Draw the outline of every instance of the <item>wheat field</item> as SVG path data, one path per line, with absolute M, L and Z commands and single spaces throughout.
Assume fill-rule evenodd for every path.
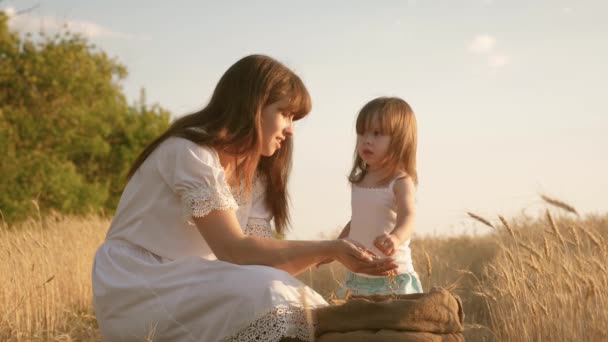
M 429 236 L 415 238 L 412 243 L 415 266 L 426 289 L 435 286 L 448 287 L 462 299 L 465 310 L 466 336 L 468 341 L 608 341 L 608 296 L 605 290 L 608 286 L 608 215 L 579 217 L 575 209 L 558 200 L 544 197 L 548 210 L 537 218 L 503 218 L 489 219 L 469 212 L 470 219 L 488 227 L 489 234 L 451 237 Z M 110 219 L 98 216 L 76 217 L 60 215 L 36 217 L 15 226 L 1 225 L 0 230 L 0 273 L 3 277 L 0 292 L 0 341 L 100 341 L 92 306 L 90 271 L 95 248 L 102 242 Z M 304 272 L 298 277 L 331 301 L 344 271 L 334 263 Z

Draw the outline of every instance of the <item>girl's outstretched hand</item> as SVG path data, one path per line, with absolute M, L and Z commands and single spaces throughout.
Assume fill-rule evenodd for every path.
M 346 239 L 340 239 L 335 242 L 337 246 L 335 260 L 341 263 L 352 272 L 380 276 L 391 274 L 397 267 L 397 266 L 392 258 L 380 258 L 378 257 L 361 245 L 353 241 Z
M 398 239 L 394 234 L 384 233 L 376 238 L 373 243 L 375 247 L 376 247 L 383 253 L 387 256 L 391 256 L 395 253 L 396 249 L 400 243 Z

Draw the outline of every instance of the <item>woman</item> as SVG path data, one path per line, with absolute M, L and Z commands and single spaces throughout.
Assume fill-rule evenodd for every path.
M 291 276 L 327 259 L 335 259 L 354 272 L 381 275 L 397 267 L 391 259 L 371 258 L 367 251 L 346 240 L 320 241 L 288 241 L 271 239 L 270 219 L 274 219 L 276 229 L 280 234 L 289 222 L 286 185 L 290 162 L 293 121 L 304 117 L 310 110 L 309 94 L 299 77 L 280 63 L 267 56 L 253 55 L 241 59 L 229 68 L 219 81 L 208 105 L 200 111 L 176 120 L 168 130 L 149 145 L 135 161 L 105 241 L 97 251 L 93 268 L 94 307 L 102 335 L 108 341 L 141 340 L 146 337 L 164 341 L 279 341 L 287 337 L 309 341 L 310 322 L 306 318 L 306 308 L 327 304 L 323 298 Z

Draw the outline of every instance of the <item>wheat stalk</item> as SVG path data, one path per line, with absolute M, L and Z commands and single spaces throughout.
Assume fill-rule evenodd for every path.
M 541 198 L 546 202 L 554 206 L 562 209 L 568 212 L 575 214 L 575 215 L 579 216 L 579 214 L 574 207 L 562 201 L 548 196 L 543 194 L 540 194 Z
M 542 273 L 541 269 L 534 263 L 527 260 L 524 260 L 524 263 L 528 266 L 533 269 L 538 273 Z
M 471 212 L 467 212 L 468 215 L 472 218 L 476 220 L 493 229 L 496 229 L 494 225 L 489 221 L 482 217 Z
M 572 235 L 573 235 L 575 243 L 578 249 L 579 247 L 580 249 L 580 240 L 577 232 L 576 231 L 575 227 L 572 225 L 570 225 L 568 226 L 570 230 Z
M 499 218 L 502 223 L 512 237 L 513 238 L 515 239 L 515 235 L 513 230 L 510 226 L 507 221 L 502 215 L 498 215 Z
M 518 242 L 519 245 L 527 250 L 537 257 L 540 261 L 542 258 L 542 256 L 535 248 L 520 241 L 521 242 Z
M 428 286 L 426 287 L 431 288 L 431 280 L 432 268 L 432 264 L 429 256 L 425 249 L 423 252 L 425 257 L 425 263 L 427 279 Z
M 579 229 L 584 232 L 598 249 L 603 250 L 603 248 L 602 243 L 601 243 L 599 238 L 597 237 L 587 229 L 581 226 L 578 226 Z
M 561 234 L 549 210 L 546 211 L 546 216 L 549 222 L 550 226 L 552 230 L 558 238 L 563 247 L 565 248 L 566 246 L 565 242 L 562 235 Z
M 550 248 L 546 236 L 543 236 L 544 243 L 544 247 L 545 253 L 548 258 L 550 258 Z

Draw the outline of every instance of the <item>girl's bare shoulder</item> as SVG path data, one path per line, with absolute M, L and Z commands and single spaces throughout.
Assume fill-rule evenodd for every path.
M 393 187 L 393 191 L 396 193 L 401 193 L 405 194 L 415 192 L 415 185 L 412 178 L 405 172 L 400 171 L 394 178 Z

